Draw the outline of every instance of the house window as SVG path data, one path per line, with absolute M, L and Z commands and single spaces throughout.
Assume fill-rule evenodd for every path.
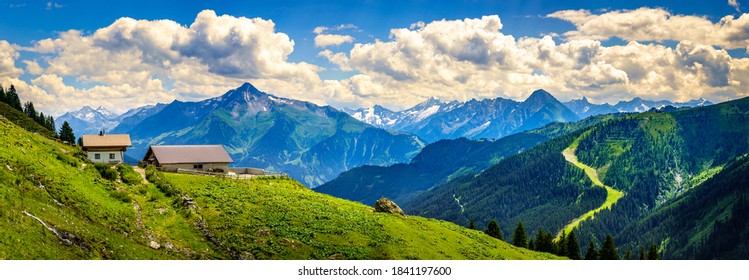
M 116 159 L 115 158 L 115 153 L 110 153 L 109 155 L 109 159 L 112 160 Z
M 100 154 L 99 153 L 95 153 L 94 155 L 94 159 L 99 160 L 100 158 Z
M 196 169 L 201 169 L 203 168 L 203 164 L 194 164 L 193 168 Z

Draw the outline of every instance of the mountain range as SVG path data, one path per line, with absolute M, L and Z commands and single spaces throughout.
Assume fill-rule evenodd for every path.
M 363 165 L 387 165 L 408 161 L 420 151 L 424 144 L 418 137 L 404 133 L 391 132 L 365 124 L 329 106 L 320 106 L 307 102 L 277 97 L 260 91 L 250 84 L 246 83 L 240 87 L 215 98 L 194 102 L 174 101 L 156 113 L 140 122 L 128 131 L 134 146 L 127 152 L 134 158 L 141 158 L 150 145 L 165 144 L 222 144 L 234 161 L 233 166 L 255 167 L 285 173 L 311 187 L 324 183 L 346 170 Z
M 579 99 L 575 99 L 562 103 L 566 106 L 581 118 L 585 118 L 590 116 L 604 114 L 628 112 L 644 112 L 654 108 L 659 109 L 667 106 L 671 106 L 676 108 L 705 106 L 712 105 L 713 103 L 702 98 L 681 103 L 666 100 L 656 101 L 648 100 L 637 97 L 629 101 L 620 101 L 613 105 L 607 103 L 601 104 L 596 104 L 590 103 L 586 97 Z
M 477 100 L 473 99 L 466 102 L 453 101 L 443 102 L 435 98 L 431 98 L 411 108 L 400 111 L 393 111 L 378 105 L 368 108 L 352 109 L 346 108 L 342 110 L 361 121 L 383 128 L 415 134 L 430 143 L 443 139 L 456 139 L 462 137 L 473 139 L 489 138 L 494 139 L 531 129 L 537 128 L 552 122 L 570 122 L 596 115 L 631 112 L 644 112 L 654 108 L 669 106 L 678 108 L 711 105 L 709 101 L 702 99 L 681 103 L 664 100 L 660 101 L 646 100 L 638 97 L 628 101 L 620 101 L 614 105 L 590 103 L 586 97 L 561 103 L 545 90 L 536 90 L 527 99 L 521 102 L 502 98 Z
M 167 105 L 160 103 L 155 105 L 148 105 L 131 109 L 119 115 L 105 108 L 100 106 L 95 109 L 88 106 L 83 107 L 77 111 L 67 112 L 55 119 L 56 128 L 59 132 L 60 127 L 66 120 L 79 138 L 84 134 L 97 134 L 102 130 L 107 133 L 125 133 L 144 119 L 158 112 Z
M 536 90 L 525 101 L 521 102 L 503 98 L 477 100 L 473 99 L 466 102 L 451 101 L 446 103 L 434 98 L 432 98 L 409 109 L 397 112 L 392 111 L 379 106 L 357 110 L 343 109 L 347 113 L 360 120 L 379 127 L 397 131 L 408 132 L 416 135 L 430 143 L 443 139 L 454 139 L 462 137 L 473 139 L 489 138 L 496 139 L 508 135 L 543 126 L 552 122 L 567 122 L 576 121 L 581 119 L 545 90 Z

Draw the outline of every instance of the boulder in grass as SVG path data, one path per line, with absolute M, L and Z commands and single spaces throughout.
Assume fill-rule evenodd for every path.
M 396 203 L 389 199 L 383 197 L 377 200 L 374 206 L 375 210 L 375 212 L 381 212 L 399 214 L 405 216 L 404 212 L 403 211 Z

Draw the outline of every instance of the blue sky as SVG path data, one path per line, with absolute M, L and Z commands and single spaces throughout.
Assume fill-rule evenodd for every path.
M 216 96 L 246 80 L 273 94 L 325 104 L 354 107 L 382 104 L 399 110 L 433 96 L 458 100 L 501 97 L 523 99 L 535 88 L 543 87 L 562 100 L 587 96 L 593 101 L 608 102 L 640 96 L 645 98 L 683 100 L 702 97 L 717 101 L 746 96 L 749 83 L 741 78 L 749 72 L 746 41 L 749 33 L 749 15 L 744 16 L 741 1 L 345 1 L 31 1 L 0 1 L 0 40 L 10 45 L 0 49 L 13 61 L 0 66 L 0 84 L 17 83 L 38 107 L 59 113 L 84 105 L 103 105 L 120 112 L 130 107 L 175 99 L 192 100 Z M 161 38 L 123 35 L 148 30 L 173 38 L 170 45 L 156 45 Z M 234 45 L 232 33 L 217 27 L 224 18 L 244 37 Z M 196 30 L 189 28 L 205 10 L 206 29 Z M 120 28 L 130 24 L 121 18 L 143 20 L 134 30 Z M 253 27 L 272 21 L 273 27 L 254 34 Z M 222 33 L 223 43 L 210 42 L 211 32 Z M 689 31 L 693 29 L 714 32 L 708 37 Z M 659 54 L 663 61 L 654 64 L 648 55 Z M 80 101 L 68 104 L 59 100 L 70 97 Z M 157 20 L 169 20 L 169 30 Z M 315 45 L 327 35 L 330 42 Z M 730 17 L 730 24 L 721 23 L 723 17 Z M 119 31 L 100 32 L 108 27 Z M 279 51 L 269 57 L 262 53 Z

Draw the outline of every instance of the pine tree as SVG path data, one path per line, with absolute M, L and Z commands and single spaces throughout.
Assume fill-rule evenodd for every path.
M 598 259 L 598 255 L 597 251 L 595 247 L 595 244 L 593 240 L 590 240 L 590 242 L 585 254 L 585 260 L 596 260 Z
M 535 247 L 537 251 L 551 253 L 555 253 L 556 249 L 555 251 L 552 235 L 549 231 L 548 233 L 543 230 L 544 229 L 538 229 L 536 237 L 534 247 Z
M 599 254 L 599 258 L 602 260 L 618 260 L 619 258 L 618 254 L 613 238 L 610 234 L 607 234 L 604 241 Z
M 626 260 L 631 260 L 632 256 L 632 251 L 629 249 L 628 248 L 625 252 L 625 254 L 623 259 Z
M 567 238 L 567 257 L 574 260 L 578 260 L 581 259 L 579 242 L 575 235 L 574 231 L 571 231 Z
M 77 145 L 81 147 L 83 146 L 83 141 L 81 137 L 79 137 L 77 141 Z
M 528 242 L 528 247 L 526 247 L 530 250 L 536 250 L 535 243 L 534 239 L 531 237 Z
M 639 260 L 645 260 L 647 259 L 646 256 L 645 252 L 644 247 L 641 247 L 639 253 Z
M 0 102 L 6 103 L 7 105 L 7 99 L 6 94 L 4 89 L 0 84 Z
M 55 132 L 56 130 L 55 122 L 53 117 L 50 115 L 51 116 L 47 116 L 47 120 L 45 122 L 45 127 L 46 127 L 51 131 Z
M 470 229 L 474 229 L 475 231 L 476 227 L 474 222 L 475 221 L 471 219 L 469 222 L 468 228 Z
M 655 244 L 651 243 L 649 249 L 648 256 L 646 257 L 650 260 L 656 260 L 660 259 L 660 256 L 657 250 L 657 246 Z
M 502 231 L 501 230 L 496 220 L 492 219 L 488 224 L 485 233 L 490 236 L 491 236 L 500 240 L 504 240 Z
M 567 256 L 567 248 L 566 233 L 563 231 L 561 235 L 555 245 L 556 249 L 556 254 L 560 256 Z
M 513 237 L 513 245 L 514 245 L 518 247 L 526 248 L 528 247 L 528 243 L 525 229 L 521 221 L 519 221 L 514 232 Z
M 14 85 L 11 84 L 10 88 L 9 89 L 6 93 L 6 97 L 7 101 L 6 103 L 20 111 L 23 111 L 23 107 L 22 109 L 20 99 L 16 91 Z
M 33 102 L 29 101 L 25 103 L 24 102 L 23 111 L 29 118 L 30 118 L 36 121 L 38 118 L 38 116 L 33 104 Z
M 65 121 L 61 127 L 60 130 L 59 135 L 61 140 L 73 144 L 76 140 L 76 138 L 72 129 L 67 121 Z

